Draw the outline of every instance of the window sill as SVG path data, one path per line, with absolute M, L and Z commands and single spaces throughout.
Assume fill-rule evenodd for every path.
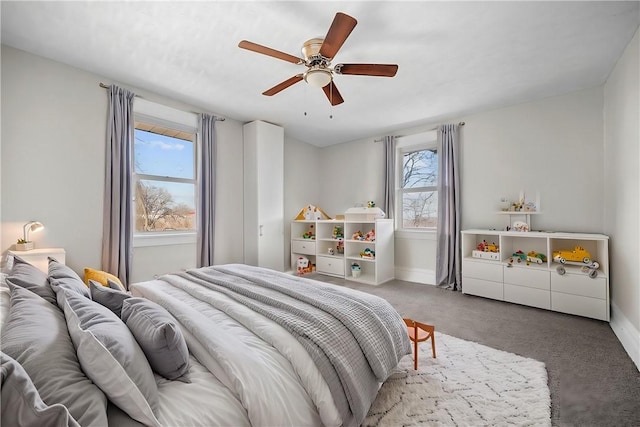
M 433 240 L 433 241 L 437 240 L 437 232 L 435 229 L 423 230 L 408 230 L 405 229 L 401 230 L 395 230 L 395 238 L 399 239 L 422 240 Z
M 189 244 L 195 244 L 197 240 L 197 236 L 195 232 L 158 232 L 156 233 L 135 234 L 133 238 L 133 247 L 140 247 L 163 246 Z

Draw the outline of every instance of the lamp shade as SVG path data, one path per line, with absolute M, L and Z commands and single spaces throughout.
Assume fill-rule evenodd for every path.
M 310 68 L 304 75 L 304 80 L 309 84 L 315 87 L 324 87 L 332 81 L 332 75 L 330 71 L 326 69 L 320 68 Z
M 44 229 L 44 225 L 40 222 L 36 221 L 31 221 L 27 223 L 26 223 L 23 228 L 23 237 L 25 242 L 29 242 L 29 232 L 31 231 L 35 232 L 40 231 Z

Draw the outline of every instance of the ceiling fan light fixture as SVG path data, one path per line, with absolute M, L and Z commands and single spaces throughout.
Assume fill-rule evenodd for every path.
M 319 87 L 320 88 L 324 87 L 332 81 L 332 75 L 331 71 L 325 68 L 310 68 L 304 75 L 304 80 L 309 84 L 315 87 Z

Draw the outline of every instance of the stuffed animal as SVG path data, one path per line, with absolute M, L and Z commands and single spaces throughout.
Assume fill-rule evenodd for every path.
M 365 235 L 365 239 L 363 240 L 370 241 L 375 241 L 375 230 L 373 229 Z
M 375 251 L 369 248 L 365 248 L 365 250 L 359 253 L 362 258 L 375 258 Z
M 307 273 L 311 273 L 313 270 L 313 264 L 310 263 L 308 258 L 304 257 L 298 257 L 297 262 L 297 273 L 298 275 L 302 275 Z
M 352 236 L 352 240 L 363 240 L 364 238 L 364 236 L 362 232 L 358 230 Z

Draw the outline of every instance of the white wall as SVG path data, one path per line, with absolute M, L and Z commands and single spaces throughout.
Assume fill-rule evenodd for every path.
M 584 232 L 603 232 L 603 170 L 602 166 L 603 104 L 602 88 L 598 87 L 561 96 L 485 112 L 448 121 L 454 123 L 465 121 L 466 125 L 461 128 L 461 200 L 462 228 L 502 228 L 508 224 L 507 217 L 498 215 L 500 196 L 506 196 L 515 200 L 522 188 L 528 194 L 540 193 L 542 214 L 532 217 L 533 229 Z M 383 147 L 372 138 L 323 148 L 321 152 L 321 203 L 335 213 L 341 213 L 355 204 L 370 199 L 380 202 L 383 196 Z M 435 278 L 436 241 L 433 234 L 414 236 L 407 234 L 397 234 L 395 244 L 396 277 L 405 280 L 434 284 Z M 424 126 L 419 128 L 399 129 L 395 135 L 410 135 L 428 130 L 434 126 Z
M 462 228 L 504 228 L 508 223 L 508 217 L 497 215 L 501 195 L 516 200 L 522 188 L 526 195 L 540 193 L 541 214 L 532 216 L 532 230 L 603 233 L 603 170 L 602 166 L 603 148 L 603 101 L 602 86 L 564 95 L 486 112 L 462 118 L 467 123 L 462 129 L 461 160 Z
M 2 45 L 1 56 L 2 122 L 0 218 L 1 222 L 0 251 L 4 254 L 22 234 L 22 225 L 33 218 L 45 223 L 45 230 L 32 236 L 38 247 L 62 247 L 66 249 L 66 262 L 78 273 L 86 266 L 101 268 L 102 221 L 107 107 L 107 91 L 99 86 L 99 82 L 110 83 L 109 79 Z M 219 169 L 215 172 L 218 184 L 216 199 L 217 206 L 215 263 L 242 262 L 242 123 L 228 119 L 217 124 Z M 148 279 L 154 275 L 189 267 L 193 258 L 186 256 L 192 249 L 182 245 L 159 248 L 136 248 L 132 278 L 136 280 Z M 188 111 L 199 111 L 196 107 L 179 103 L 136 88 L 130 88 L 145 99 Z
M 384 193 L 383 189 L 384 175 L 383 165 L 384 151 L 383 144 L 374 142 L 370 139 L 335 145 L 320 149 L 320 161 L 322 165 L 318 179 L 320 192 L 321 206 L 332 218 L 337 214 L 343 214 L 348 208 L 363 204 L 370 200 L 382 203 Z
M 3 255 L 22 234 L 22 225 L 33 218 L 41 221 L 47 228 L 31 236 L 37 247 L 64 247 L 67 251 L 66 260 L 77 272 L 86 266 L 100 267 L 107 102 L 104 88 L 99 88 L 100 77 L 7 47 L 3 45 L 1 70 L 2 144 L 2 227 L 1 248 Z
M 611 317 L 612 328 L 638 367 L 640 367 L 640 264 L 637 257 L 640 252 L 640 132 L 639 128 L 640 106 L 639 33 L 637 32 L 609 77 L 604 88 L 605 120 L 604 145 L 604 177 L 605 195 L 604 200 L 605 232 L 610 235 L 611 275 L 610 291 L 612 304 Z
M 300 141 L 287 135 L 285 128 L 284 151 L 284 230 L 285 246 L 284 250 L 285 270 L 290 269 L 291 265 L 290 257 L 291 251 L 291 228 L 290 223 L 304 206 L 311 204 L 325 208 L 319 201 L 319 194 L 320 148 Z

